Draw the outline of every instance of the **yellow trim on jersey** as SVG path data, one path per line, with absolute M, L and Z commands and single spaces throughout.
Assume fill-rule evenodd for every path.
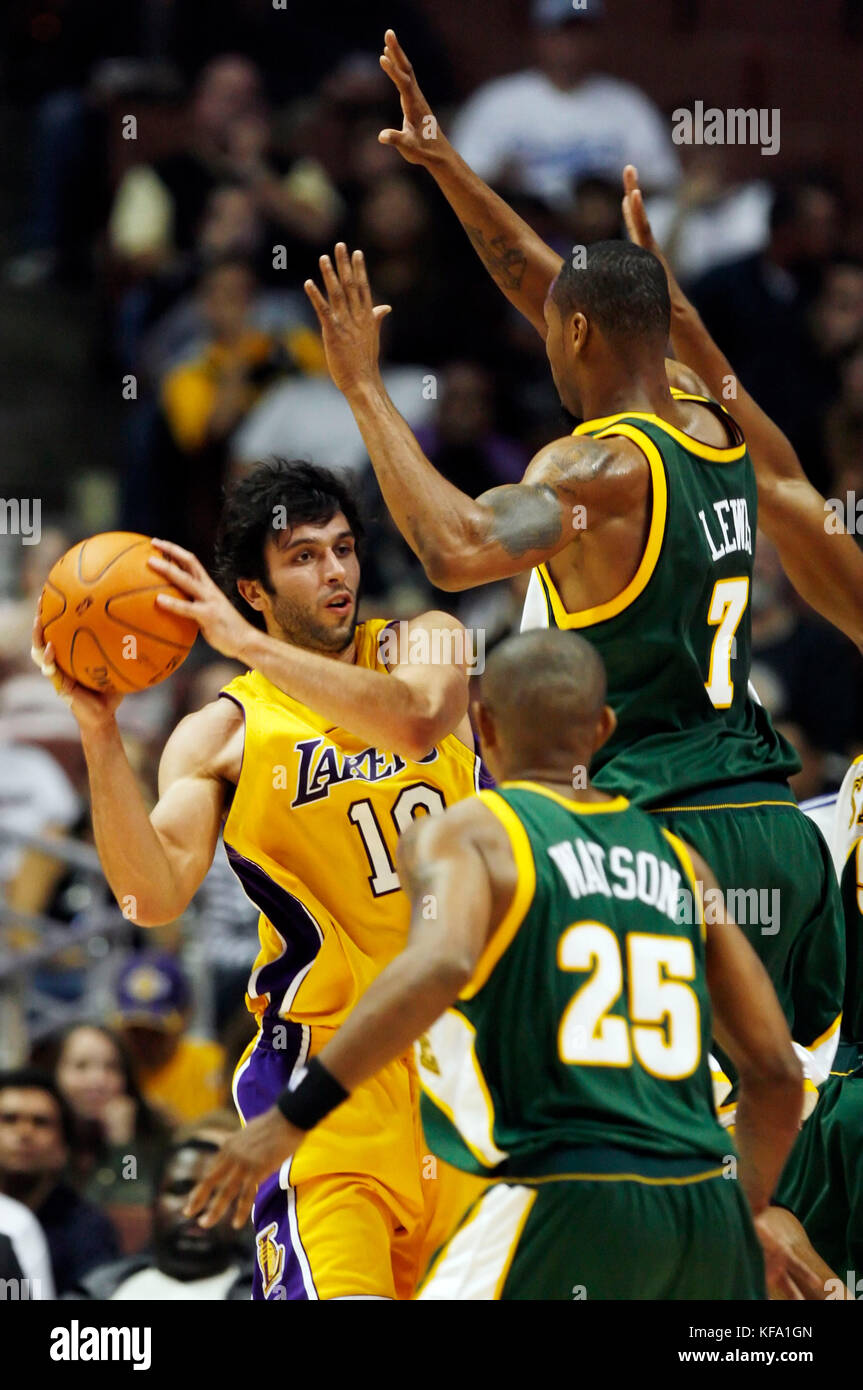
M 513 1236 L 492 1296 L 493 1300 L 499 1300 L 523 1232 L 526 1223 L 537 1198 L 538 1193 L 532 1192 L 520 1218 Z
M 571 799 L 550 789 L 545 788 L 529 780 L 514 780 L 501 783 L 501 789 L 512 789 L 527 790 L 554 800 L 566 809 L 581 814 L 593 814 L 622 811 L 629 806 L 629 800 L 621 795 L 604 802 L 584 802 Z
M 652 511 L 647 541 L 635 575 L 622 591 L 612 599 L 593 607 L 570 613 L 564 608 L 547 566 L 543 564 L 537 566 L 555 625 L 564 630 L 591 626 L 615 616 L 631 605 L 647 586 L 660 557 L 667 519 L 667 481 L 661 455 L 653 441 L 642 431 L 633 426 L 621 424 L 603 431 L 595 437 L 600 438 L 623 436 L 630 439 L 644 453 L 650 469 L 652 485 Z M 625 414 L 608 418 L 612 421 L 625 418 Z M 578 434 L 584 427 L 579 427 L 574 433 Z
M 691 857 L 685 844 L 672 832 L 663 827 L 660 827 L 662 835 L 666 838 L 679 860 L 693 891 L 693 900 L 698 906 L 700 920 L 699 923 L 702 940 L 706 940 L 706 926 L 704 918 L 704 906 L 698 886 Z
M 843 873 L 851 857 L 857 850 L 863 840 L 863 834 L 861 834 L 852 841 L 848 849 L 843 866 Z
M 577 435 L 590 434 L 594 437 L 603 437 L 609 426 L 623 419 L 637 419 L 649 422 L 665 432 L 689 452 L 705 460 L 728 463 L 738 461 L 744 456 L 746 449 L 745 441 L 738 445 L 718 447 L 705 444 L 688 435 L 655 414 L 633 411 L 625 411 L 614 415 L 583 423 L 572 432 Z M 696 397 L 687 397 L 694 400 L 706 402 L 706 398 Z M 599 427 L 604 433 L 597 435 L 592 434 Z
M 443 1259 L 448 1251 L 450 1241 L 466 1229 L 476 1218 L 480 1212 L 482 1204 L 482 1195 L 479 1196 L 473 1208 L 455 1229 L 449 1239 L 441 1246 L 418 1285 L 416 1290 L 415 1297 L 428 1285 L 435 1275 Z
M 494 968 L 514 938 L 531 905 L 536 890 L 536 869 L 530 841 L 523 824 L 508 803 L 495 792 L 485 790 L 478 793 L 479 798 L 499 821 L 508 837 L 516 864 L 517 880 L 513 898 L 499 925 L 482 952 L 471 980 L 458 997 L 463 1000 L 472 999 L 488 980 Z
M 841 1010 L 834 1022 L 827 1028 L 823 1034 L 807 1045 L 807 1051 L 814 1052 L 836 1032 L 840 1027 L 843 1015 Z
M 697 805 L 693 804 L 677 806 L 664 806 L 647 808 L 650 814 L 670 812 L 694 812 L 724 810 L 733 810 L 766 806 L 783 806 L 793 810 L 799 810 L 797 803 L 784 800 L 763 800 L 749 803 L 721 803 L 706 805 Z
M 723 1176 L 724 1169 L 721 1167 L 690 1176 L 661 1178 L 645 1176 L 633 1173 L 590 1173 L 570 1172 L 530 1178 L 519 1175 L 515 1177 L 506 1175 L 488 1178 L 489 1184 L 495 1184 L 503 1182 L 533 1187 L 550 1182 L 565 1181 L 597 1181 L 601 1182 L 630 1181 L 650 1186 L 671 1186 L 688 1185 Z

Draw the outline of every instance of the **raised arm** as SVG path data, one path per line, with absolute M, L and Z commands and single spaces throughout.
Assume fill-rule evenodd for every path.
M 459 590 L 513 576 L 550 558 L 578 538 L 587 518 L 592 529 L 626 510 L 632 489 L 646 483 L 647 471 L 637 450 L 621 439 L 604 441 L 583 436 L 563 438 L 543 448 L 532 461 L 521 484 L 499 486 L 473 500 L 436 472 L 386 391 L 378 364 L 379 322 L 389 307 L 373 305 L 362 253 L 356 250 L 351 258 L 342 242 L 335 249 L 335 264 L 325 255 L 320 261 L 326 298 L 311 279 L 304 284 L 320 323 L 331 376 L 348 401 L 367 448 L 387 506 L 402 535 L 422 563 L 430 580 L 444 590 Z M 637 477 L 620 461 L 630 451 Z
M 386 129 L 379 135 L 380 142 L 395 147 L 408 163 L 420 165 L 429 171 L 452 208 L 489 274 L 511 303 L 532 323 L 544 340 L 547 332 L 542 307 L 549 288 L 563 261 L 463 160 L 441 131 L 393 30 L 386 33 L 381 65 L 398 90 L 404 119 L 401 130 Z
M 683 291 L 653 238 L 634 168 L 628 165 L 624 173 L 624 215 L 631 239 L 655 253 L 665 266 L 670 290 L 672 343 L 676 356 L 702 378 L 709 394 L 727 404 L 744 433 L 756 474 L 759 505 L 759 524 L 776 546 L 785 572 L 801 597 L 863 650 L 863 554 L 816 488 L 807 479 L 792 444 L 746 390 Z

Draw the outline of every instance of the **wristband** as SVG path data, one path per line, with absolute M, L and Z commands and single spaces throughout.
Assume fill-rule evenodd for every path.
M 314 1127 L 348 1097 L 349 1093 L 316 1057 L 310 1061 L 295 1089 L 286 1088 L 277 1099 L 276 1106 L 287 1121 L 296 1128 L 305 1131 Z

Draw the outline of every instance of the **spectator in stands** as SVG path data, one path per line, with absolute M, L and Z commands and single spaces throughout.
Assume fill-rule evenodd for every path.
M 515 440 L 505 435 L 497 428 L 493 377 L 481 364 L 464 361 L 449 362 L 442 374 L 436 414 L 432 423 L 416 432 L 424 451 L 441 473 L 458 488 L 474 496 L 501 484 L 520 481 L 529 460 L 526 450 Z
M 130 1257 L 93 1271 L 78 1285 L 74 1297 L 116 1301 L 247 1300 L 251 1297 L 252 1271 L 243 1236 L 230 1225 L 230 1212 L 212 1228 L 201 1227 L 198 1218 L 186 1218 L 183 1208 L 186 1200 L 205 1171 L 225 1134 L 220 1129 L 210 1138 L 192 1136 L 180 1140 L 168 1151 L 159 1179 L 153 1211 L 153 1252 Z
M 0 1193 L 0 1281 L 15 1278 L 25 1281 L 20 1287 L 20 1297 L 47 1300 L 54 1299 L 54 1283 L 50 1255 L 45 1235 L 37 1219 L 23 1203 Z
M 122 1235 L 140 1248 L 147 1236 L 141 1237 L 142 1222 L 137 1220 L 141 1206 L 148 1210 L 153 1200 L 156 1171 L 171 1131 L 160 1115 L 143 1100 L 128 1051 L 121 1039 L 102 1024 L 74 1024 L 39 1053 L 41 1062 L 49 1063 L 58 1087 L 75 1115 L 75 1134 L 70 1171 L 83 1195 L 107 1209 Z
M 194 356 L 168 370 L 160 386 L 161 409 L 168 436 L 156 451 L 155 491 L 161 498 L 172 538 L 193 548 L 207 561 L 218 521 L 231 437 L 268 387 L 281 379 L 304 374 L 325 375 L 325 361 L 319 335 L 298 318 L 284 334 L 255 325 L 257 282 L 250 262 L 231 256 L 210 267 L 202 277 L 198 303 L 205 333 Z
M 121 969 L 117 982 L 115 1021 L 133 1056 L 144 1096 L 150 1104 L 163 1110 L 173 1122 L 191 1121 L 221 1105 L 226 1097 L 222 1080 L 223 1051 L 217 1043 L 202 1038 L 185 1036 L 191 1004 L 188 982 L 177 959 L 165 953 L 141 952 L 132 954 Z
M 16 671 L 30 671 L 30 650 L 33 618 L 42 588 L 54 564 L 71 545 L 70 538 L 60 526 L 42 526 L 41 539 L 37 545 L 24 545 L 20 547 L 19 592 L 15 597 L 0 597 L 0 678 Z
M 237 54 L 219 56 L 205 67 L 191 99 L 189 138 L 184 148 L 151 166 L 137 165 L 130 169 L 119 186 L 109 221 L 109 237 L 113 254 L 145 273 L 192 249 L 207 200 L 214 187 L 228 179 L 237 181 L 250 191 L 258 210 L 274 234 L 269 239 L 286 245 L 286 253 L 294 256 L 332 238 L 338 205 L 322 167 L 307 160 L 293 164 L 273 152 L 270 120 L 257 67 L 248 59 Z
M 721 264 L 760 252 L 768 241 L 770 211 L 773 195 L 770 185 L 762 180 L 737 183 L 728 178 L 726 149 L 718 146 L 683 146 L 684 174 L 676 189 L 649 199 L 647 209 L 655 235 L 680 280 L 689 283 Z
M 769 241 L 764 249 L 714 268 L 694 284 L 691 296 L 710 330 L 753 396 L 791 439 L 805 467 L 810 467 L 818 445 L 816 421 L 825 403 L 818 395 L 817 353 L 807 322 L 807 312 L 818 290 L 827 265 L 836 254 L 842 221 L 842 204 L 837 190 L 829 179 L 813 174 L 778 186 L 771 209 Z
M 863 504 L 863 337 L 844 356 L 839 367 L 840 384 L 838 397 L 828 411 L 824 425 L 824 444 L 829 480 L 825 489 L 831 498 L 838 499 L 842 505 L 842 515 L 847 525 L 847 493 L 851 494 L 853 516 L 859 541 L 863 540 L 863 509 L 857 510 L 858 502 Z
M 569 202 L 575 181 L 588 174 L 617 179 L 624 163 L 633 162 L 650 190 L 672 187 L 679 175 L 679 166 L 667 124 L 651 101 L 633 85 L 600 73 L 604 19 L 602 0 L 589 0 L 585 10 L 574 10 L 571 0 L 534 0 L 532 10 L 534 67 L 493 80 L 475 92 L 462 109 L 451 131 L 454 146 L 481 178 L 561 203 Z
M 56 759 L 45 749 L 0 738 L 0 761 L 3 771 L 0 781 L 0 887 L 9 906 L 24 914 L 40 913 L 46 910 L 65 871 L 65 864 L 42 849 L 27 844 L 27 838 L 63 839 L 77 823 L 81 812 L 81 803 L 69 779 Z M 16 838 L 23 835 L 24 839 L 19 845 Z
M 73 1116 L 51 1077 L 35 1069 L 24 1068 L 0 1073 L 0 1192 L 25 1204 L 38 1219 L 48 1242 L 57 1294 L 64 1293 L 93 1268 L 117 1256 L 117 1238 L 111 1223 L 98 1207 L 84 1199 L 62 1178 L 73 1138 Z

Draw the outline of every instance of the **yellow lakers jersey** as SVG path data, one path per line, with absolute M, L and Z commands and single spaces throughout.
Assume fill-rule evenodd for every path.
M 408 761 L 393 752 L 372 747 L 281 691 L 259 672 L 253 671 L 230 682 L 221 693 L 242 707 L 245 724 L 243 763 L 223 834 L 228 858 L 250 899 L 259 907 L 260 950 L 249 983 L 247 1001 L 252 1012 L 287 1018 L 302 1024 L 337 1026 L 381 969 L 405 946 L 410 907 L 394 868 L 396 840 L 416 816 L 438 813 L 478 789 L 479 758 L 451 733 L 419 761 Z M 376 619 L 356 627 L 357 665 L 385 672 L 377 638 L 388 623 Z

